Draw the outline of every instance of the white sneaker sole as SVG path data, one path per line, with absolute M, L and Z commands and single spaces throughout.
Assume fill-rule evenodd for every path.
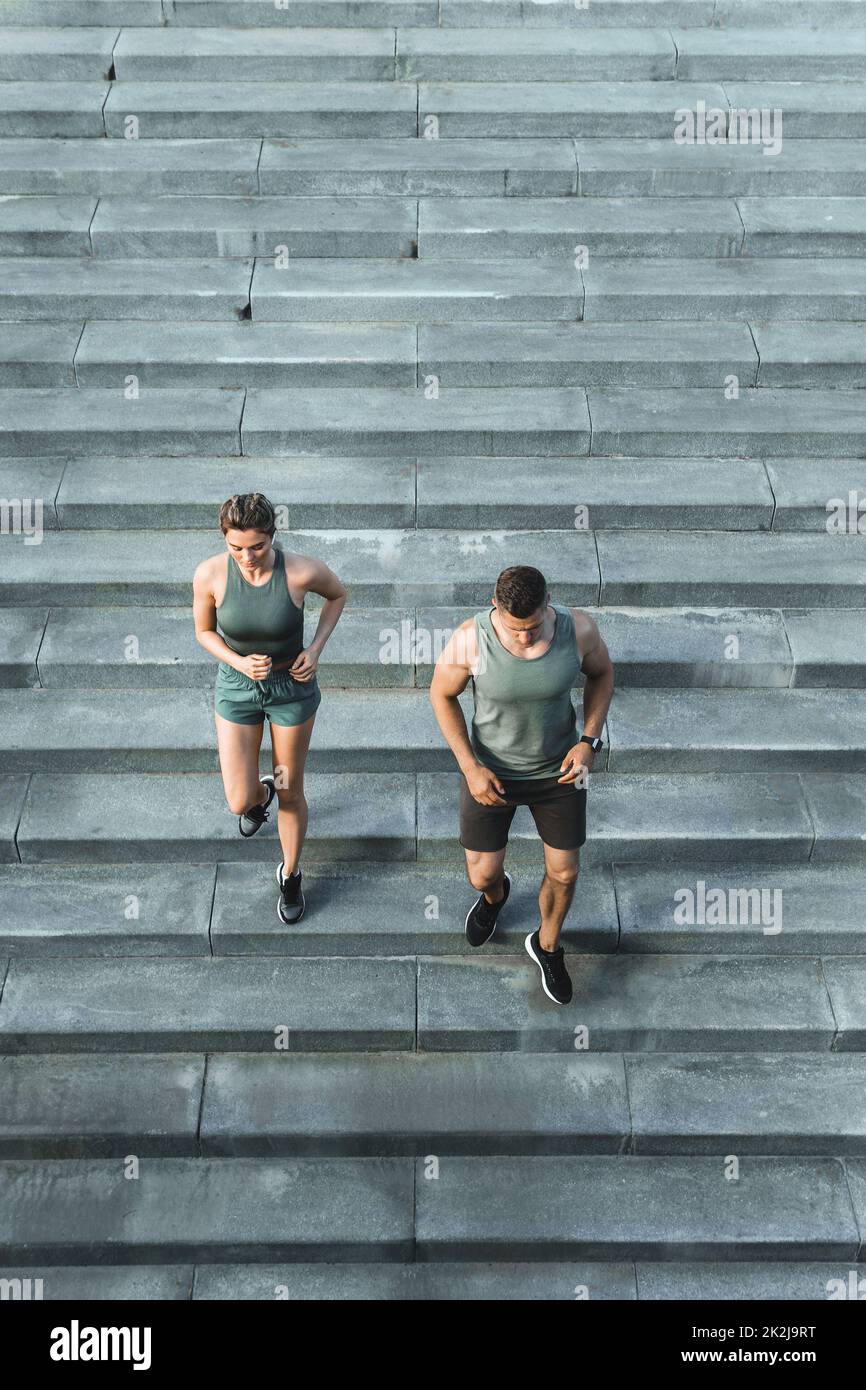
M 525 948 L 531 959 L 535 962 L 538 967 L 540 972 L 542 985 L 544 992 L 551 1001 L 562 1007 L 566 1006 L 564 1002 L 556 999 L 552 994 L 547 986 L 543 968 L 532 948 L 531 944 L 534 933 L 529 933 L 525 939 Z
M 501 907 L 493 929 L 490 933 L 480 945 L 484 945 L 491 939 L 494 934 L 502 912 L 507 904 L 507 898 Z M 468 924 L 469 918 L 477 906 L 480 899 L 479 897 L 468 912 L 464 922 L 464 934 L 468 937 Z M 513 882 L 510 874 L 504 872 L 503 877 L 507 880 L 509 885 L 508 895 L 509 899 Z M 473 949 L 480 949 L 480 946 L 475 947 L 473 943 L 469 942 Z

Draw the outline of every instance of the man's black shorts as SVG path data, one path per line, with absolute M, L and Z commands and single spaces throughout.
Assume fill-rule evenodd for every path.
M 576 787 L 574 783 L 560 784 L 556 776 L 530 780 L 499 779 L 505 790 L 506 805 L 482 805 L 472 797 L 465 778 L 461 773 L 460 814 L 460 843 L 467 850 L 478 852 L 495 852 L 507 846 L 509 829 L 518 805 L 528 804 L 541 840 L 551 848 L 565 850 L 577 849 L 586 842 L 586 788 Z

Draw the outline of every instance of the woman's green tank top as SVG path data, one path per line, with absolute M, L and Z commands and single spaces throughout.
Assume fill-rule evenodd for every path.
M 233 556 L 228 554 L 226 591 L 217 611 L 218 627 L 228 646 L 243 657 L 256 653 L 269 654 L 275 663 L 294 660 L 303 649 L 304 608 L 295 606 L 288 591 L 283 551 L 274 546 L 275 556 L 273 568 L 267 583 L 261 586 L 253 585 L 244 579 Z
M 573 618 L 569 608 L 552 604 L 556 617 L 554 633 L 546 653 L 531 660 L 514 655 L 504 647 L 491 622 L 491 610 L 474 615 L 479 655 L 479 669 L 473 680 L 475 707 L 470 739 L 480 763 L 506 779 L 542 778 L 558 774 L 563 758 L 576 741 L 576 715 L 570 692 L 579 681 L 581 660 L 577 648 Z

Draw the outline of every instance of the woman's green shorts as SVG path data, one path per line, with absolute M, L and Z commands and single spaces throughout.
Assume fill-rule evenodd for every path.
M 261 682 L 254 681 L 227 664 L 220 661 L 215 690 L 215 710 L 224 720 L 241 725 L 261 725 L 266 719 L 279 726 L 290 727 L 305 723 L 318 708 L 321 698 L 317 679 L 304 683 L 294 680 L 287 670 L 277 671 Z

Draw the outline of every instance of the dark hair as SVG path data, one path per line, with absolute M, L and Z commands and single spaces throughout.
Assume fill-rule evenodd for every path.
M 230 529 L 245 531 L 251 530 L 265 533 L 272 537 L 276 529 L 276 515 L 274 507 L 263 493 L 234 494 L 221 505 L 219 516 L 220 527 L 224 535 Z
M 519 618 L 527 618 L 538 611 L 543 604 L 548 591 L 546 579 L 542 573 L 534 567 L 518 565 L 505 569 L 498 576 L 495 588 L 495 598 L 497 605 L 513 616 Z

